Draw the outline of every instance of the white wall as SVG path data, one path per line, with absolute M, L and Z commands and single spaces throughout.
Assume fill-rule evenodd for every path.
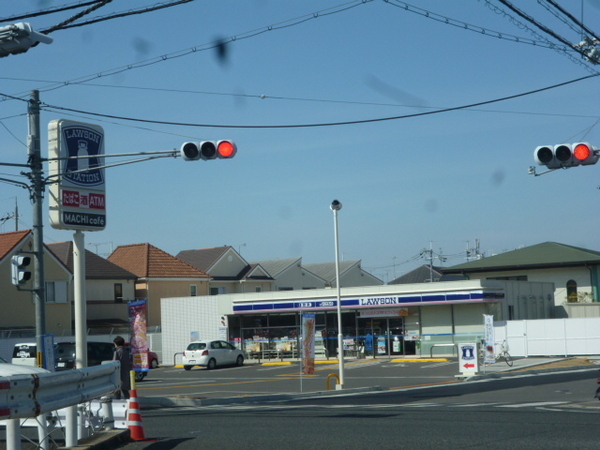
M 506 337 L 510 354 L 517 357 L 538 356 L 556 356 L 600 355 L 600 318 L 570 318 L 564 319 L 529 320 L 520 321 L 496 322 L 494 326 L 496 333 L 496 340 L 502 340 Z
M 181 364 L 181 355 L 175 354 L 183 352 L 196 335 L 198 339 L 220 339 L 229 340 L 221 325 L 221 318 L 219 304 L 219 296 L 211 296 L 207 297 L 182 297 L 161 299 L 162 331 L 162 343 L 163 359 L 166 365 L 177 364 Z

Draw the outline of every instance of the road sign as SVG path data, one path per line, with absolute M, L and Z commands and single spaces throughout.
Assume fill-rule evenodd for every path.
M 478 370 L 478 349 L 476 343 L 462 343 L 458 345 L 458 354 L 459 370 L 463 376 L 472 376 L 477 374 Z

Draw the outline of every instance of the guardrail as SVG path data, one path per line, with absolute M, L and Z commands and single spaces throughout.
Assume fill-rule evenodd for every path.
M 79 404 L 113 393 L 120 388 L 120 363 L 117 361 L 93 367 L 50 373 L 38 373 L 0 377 L 0 419 L 6 419 L 8 448 L 19 448 L 20 438 L 18 431 L 20 419 L 34 418 L 39 416 L 45 422 L 45 414 L 62 408 L 75 407 Z M 73 436 L 76 436 L 76 414 L 72 420 L 68 420 L 65 429 L 65 434 L 67 438 L 67 445 L 72 445 Z

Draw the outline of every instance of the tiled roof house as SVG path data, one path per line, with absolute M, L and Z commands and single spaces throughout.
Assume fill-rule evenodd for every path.
M 109 261 L 121 267 L 137 276 L 135 295 L 137 299 L 148 299 L 148 326 L 161 326 L 161 310 L 160 299 L 170 297 L 180 297 L 208 295 L 208 287 L 209 275 L 205 272 L 170 254 L 148 243 L 118 246 L 108 258 Z

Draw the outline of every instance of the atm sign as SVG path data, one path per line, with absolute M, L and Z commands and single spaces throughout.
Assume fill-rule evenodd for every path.
M 103 194 L 82 192 L 70 190 L 66 190 L 62 189 L 62 206 L 66 207 L 87 208 L 91 209 L 106 210 L 105 195 Z

